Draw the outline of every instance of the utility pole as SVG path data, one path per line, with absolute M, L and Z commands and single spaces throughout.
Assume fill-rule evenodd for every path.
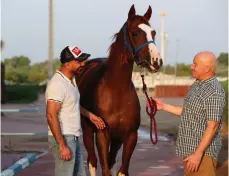
M 174 73 L 175 79 L 175 83 L 173 84 L 176 84 L 177 70 L 178 56 L 179 46 L 180 40 L 177 39 L 176 42 L 176 52 L 175 65 L 175 69 Z
M 49 51 L 48 66 L 48 80 L 50 80 L 53 74 L 53 0 L 49 0 Z

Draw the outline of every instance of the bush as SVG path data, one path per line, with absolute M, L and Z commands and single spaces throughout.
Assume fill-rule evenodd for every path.
M 39 91 L 39 87 L 36 85 L 5 85 L 5 89 L 4 94 L 5 103 L 30 103 L 36 101 L 38 98 Z
M 226 123 L 228 126 L 228 80 L 220 83 L 222 84 L 222 85 L 225 91 L 226 97 L 226 103 L 223 114 L 223 119 Z

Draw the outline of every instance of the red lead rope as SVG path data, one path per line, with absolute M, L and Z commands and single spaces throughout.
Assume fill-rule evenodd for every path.
M 144 75 L 141 75 L 143 84 L 143 91 L 145 94 L 148 102 L 146 106 L 146 111 L 150 118 L 150 138 L 152 143 L 155 144 L 158 142 L 157 131 L 156 124 L 155 115 L 157 111 L 157 108 L 156 103 L 150 96 L 150 99 L 147 93 L 147 89 L 146 85 L 144 81 Z M 154 127 L 155 137 L 155 142 L 152 136 L 153 134 L 153 129 Z
M 158 142 L 157 131 L 156 124 L 155 115 L 157 111 L 156 105 L 155 101 L 151 98 L 150 99 L 147 97 L 149 104 L 149 106 L 146 105 L 146 111 L 150 118 L 150 138 L 152 143 L 155 144 Z M 152 136 L 153 132 L 153 127 L 154 129 L 155 137 L 155 141 L 154 141 Z M 150 108 L 150 112 L 149 110 Z

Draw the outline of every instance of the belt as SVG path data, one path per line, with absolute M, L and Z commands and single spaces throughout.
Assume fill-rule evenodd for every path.
M 70 137 L 72 139 L 73 137 L 73 140 L 78 140 L 79 138 L 79 136 L 76 136 L 72 134 L 68 135 L 64 134 L 63 136 L 67 138 Z

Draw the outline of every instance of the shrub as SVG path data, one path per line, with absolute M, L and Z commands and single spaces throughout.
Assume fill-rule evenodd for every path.
M 38 99 L 39 87 L 36 85 L 22 85 L 16 84 L 18 85 L 5 85 L 4 98 L 6 103 L 30 103 L 36 101 Z

